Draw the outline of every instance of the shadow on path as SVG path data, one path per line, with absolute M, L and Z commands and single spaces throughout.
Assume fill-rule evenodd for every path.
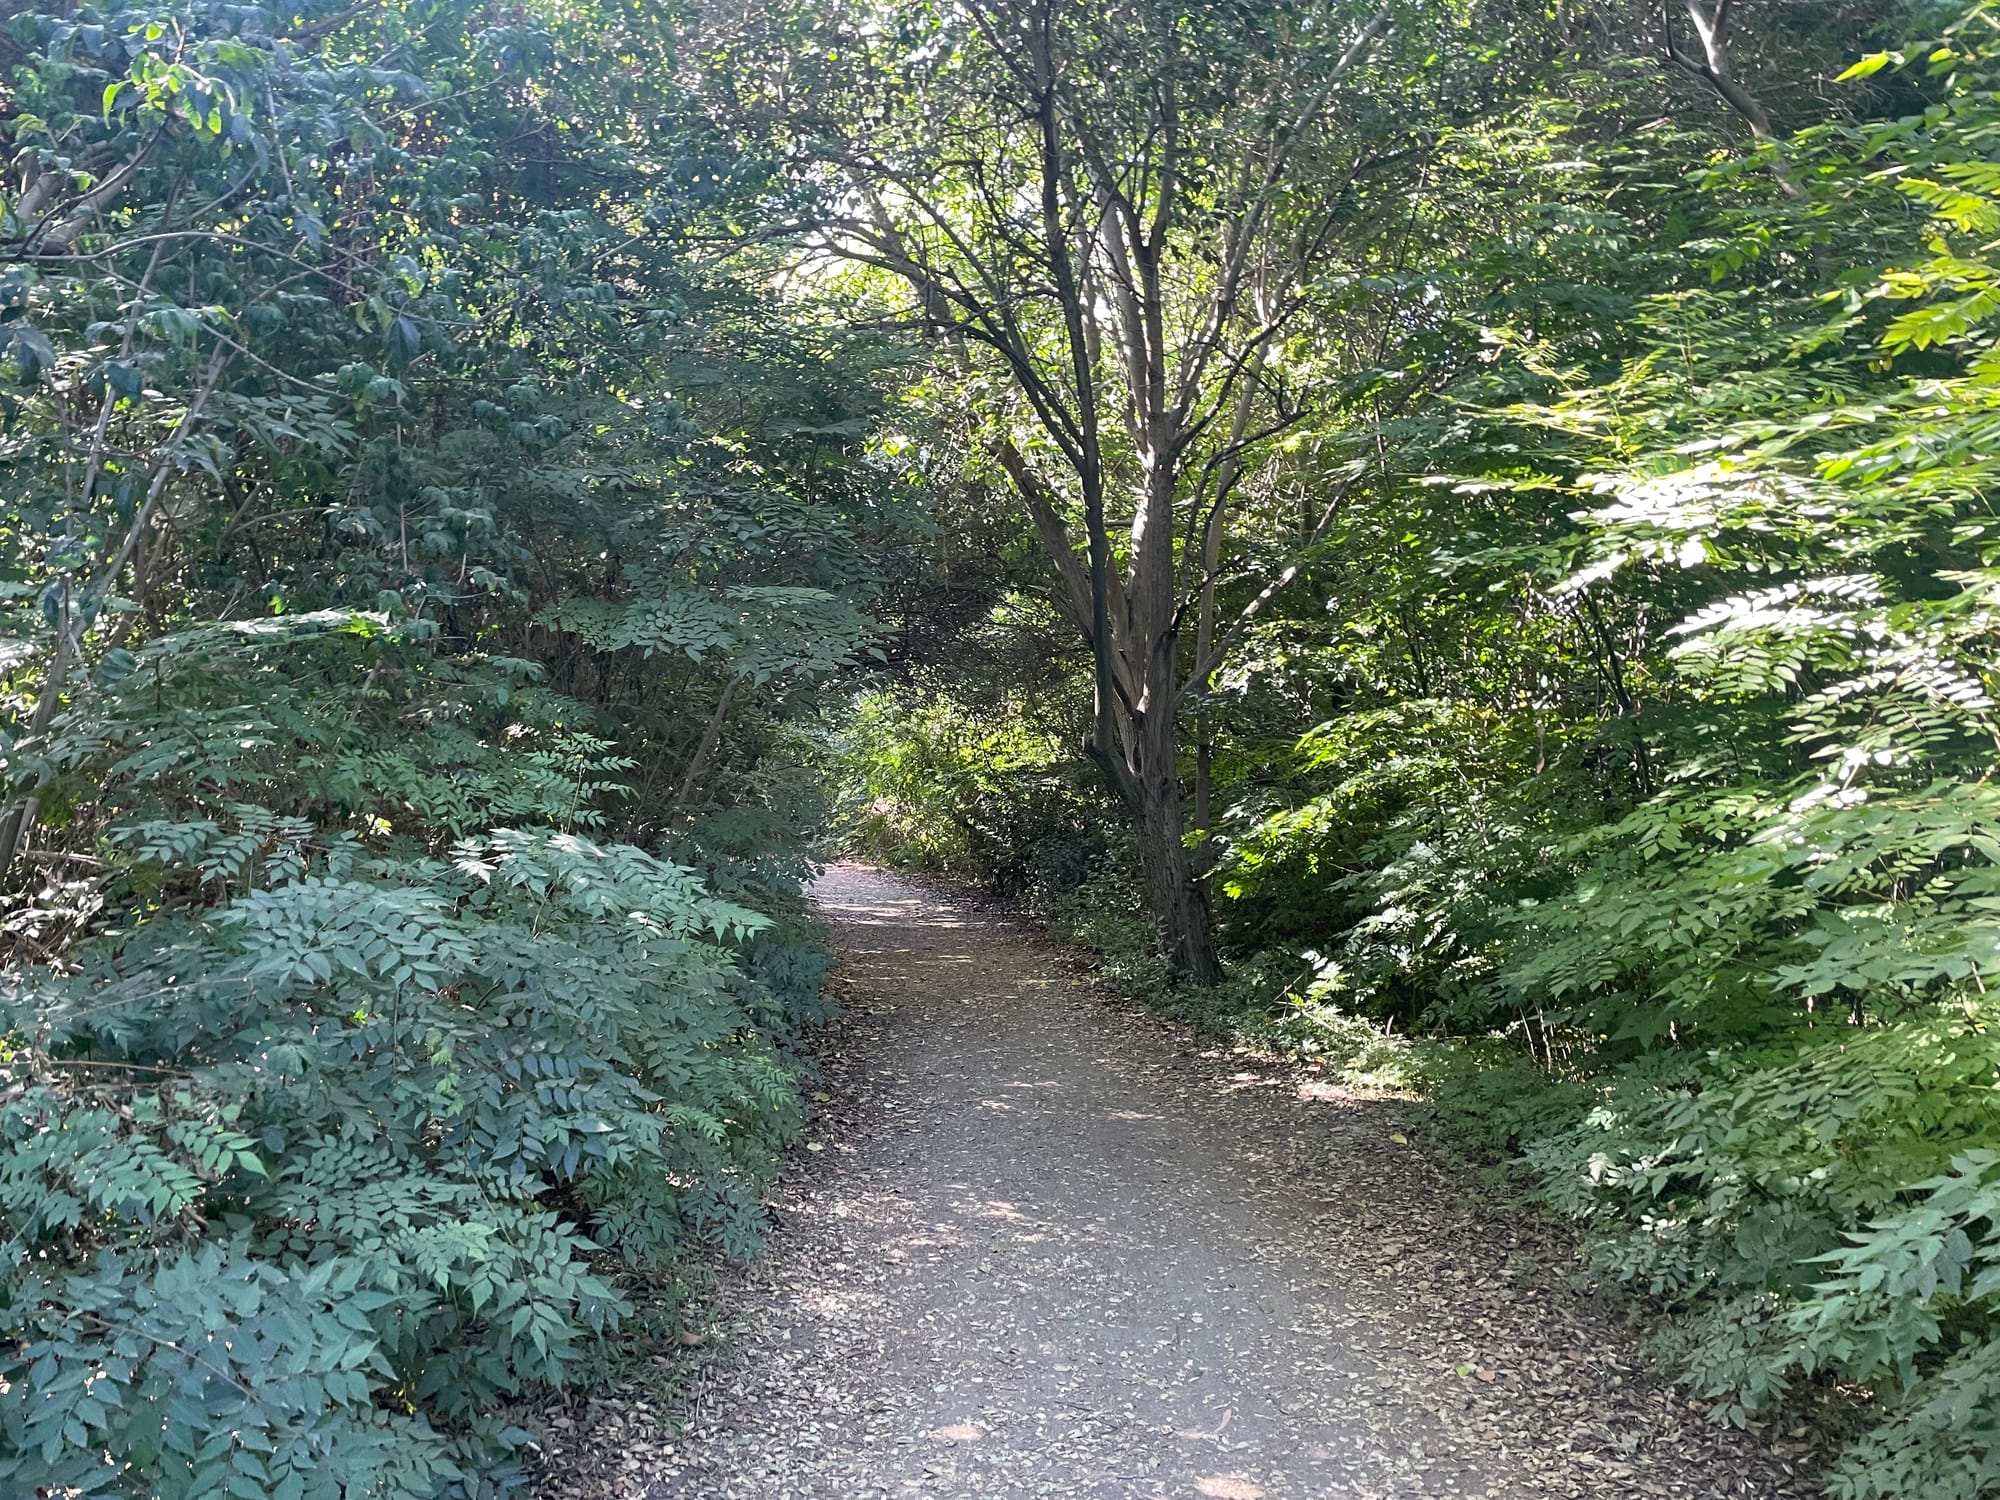
M 734 1289 L 740 1355 L 712 1374 L 672 1466 L 628 1491 L 660 1500 L 863 1500 L 867 1497 L 1208 1497 L 1213 1500 L 1452 1496 L 1789 1496 L 1814 1492 L 1757 1436 L 1719 1432 L 1642 1374 L 1628 1333 L 1564 1289 L 1524 1223 L 1481 1209 L 1467 1180 L 1392 1138 L 1394 1108 L 1257 1065 L 1082 986 L 1043 945 L 1011 924 L 862 866 L 833 868 L 813 892 L 835 935 L 844 1019 L 825 1039 L 827 1111 L 784 1189 L 771 1248 Z

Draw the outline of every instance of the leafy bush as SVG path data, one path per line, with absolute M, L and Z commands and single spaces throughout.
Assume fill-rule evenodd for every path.
M 1877 1421 L 1833 1471 L 1835 1495 L 1970 1500 L 2000 1485 L 1991 1403 L 2000 1277 L 1990 1274 L 2000 1067 L 1985 977 L 1994 971 L 1992 563 L 1985 498 L 1992 367 L 1984 261 L 1964 238 L 2000 220 L 1990 173 L 1962 157 L 1990 128 L 1991 16 L 1978 10 L 1934 56 L 1950 76 L 1927 114 L 1812 138 L 1827 195 L 1873 243 L 1833 245 L 1778 211 L 1762 218 L 1768 279 L 1712 292 L 1677 286 L 1636 302 L 1627 326 L 1641 341 L 1612 380 L 1507 410 L 1542 447 L 1539 472 L 1516 481 L 1503 458 L 1482 484 L 1536 494 L 1569 465 L 1574 531 L 1509 547 L 1440 546 L 1436 570 L 1445 579 L 1513 578 L 1534 603 L 1512 660 L 1559 701 L 1566 654 L 1602 685 L 1597 711 L 1549 724 L 1544 708 L 1494 715 L 1485 661 L 1461 669 L 1453 702 L 1352 709 L 1300 744 L 1288 770 L 1312 795 L 1237 823 L 1222 870 L 1238 900 L 1311 907 L 1298 872 L 1320 872 L 1336 992 L 1367 1014 L 1415 1016 L 1450 1032 L 1498 1028 L 1515 1038 L 1515 1061 L 1444 1078 L 1444 1116 L 1520 1152 L 1551 1202 L 1591 1228 L 1595 1269 L 1672 1314 L 1662 1348 L 1719 1419 L 1744 1422 L 1820 1380 L 1872 1390 Z M 1901 193 L 1932 211 L 1933 256 L 1854 270 L 1840 254 L 1897 255 Z M 1606 443 L 1594 456 L 1562 447 L 1579 430 Z
M 489 752 L 449 768 L 429 748 L 442 738 L 466 747 L 495 707 L 413 736 L 390 764 L 427 767 L 415 785 L 394 773 L 435 850 L 377 820 L 374 833 L 341 832 L 316 811 L 316 725 L 352 719 L 356 658 L 373 659 L 376 689 L 435 716 L 424 659 L 371 621 L 322 621 L 158 639 L 90 725 L 71 723 L 67 743 L 99 747 L 64 773 L 100 782 L 116 815 L 102 837 L 119 873 L 95 884 L 123 913 L 63 960 L 12 969 L 3 1000 L 8 1082 L 0 1103 L 0 1210 L 8 1227 L 0 1475 L 13 1488 L 158 1495 L 478 1494 L 506 1472 L 498 1460 L 526 1439 L 493 1417 L 508 1396 L 562 1379 L 626 1309 L 599 1247 L 631 1266 L 658 1265 L 691 1237 L 746 1254 L 761 1227 L 760 1185 L 802 1120 L 794 1076 L 778 1054 L 816 990 L 817 962 L 762 946 L 769 919 L 711 896 L 687 868 L 543 823 L 454 839 L 423 791 L 483 812 L 517 803 L 506 761 L 520 759 L 549 819 L 589 804 L 587 784 L 551 788 L 531 751 Z M 235 758 L 188 753 L 211 713 L 264 724 Z M 175 818 L 217 783 L 265 802 Z M 230 703 L 221 685 L 262 683 L 270 695 Z
M 877 691 L 862 696 L 839 746 L 847 838 L 853 847 L 891 861 L 976 879 L 1002 894 L 1075 889 L 1107 846 L 1106 811 L 1087 767 L 1080 768 L 1061 746 L 1061 719 L 1019 704 L 980 706 L 941 693 L 927 698 Z
M 769 260 L 695 265 L 683 230 L 773 212 L 772 169 L 691 119 L 674 82 L 675 7 L 284 4 L 48 0 L 0 17 L 0 513 L 0 1492 L 159 1496 L 481 1496 L 507 1490 L 526 1436 L 498 1414 L 555 1384 L 596 1376 L 635 1289 L 689 1252 L 747 1254 L 761 1233 L 763 1183 L 800 1124 L 799 1029 L 820 1015 L 824 968 L 799 894 L 821 805 L 798 731 L 869 633 L 875 555 L 909 524 L 894 465 L 866 457 L 883 349 L 768 296 Z

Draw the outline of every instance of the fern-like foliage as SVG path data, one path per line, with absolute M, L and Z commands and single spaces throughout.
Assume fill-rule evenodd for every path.
M 379 631 L 321 619 L 300 630 L 231 632 L 160 646 L 87 731 L 79 708 L 63 746 L 135 812 L 105 826 L 135 921 L 71 949 L 65 963 L 12 969 L 0 1009 L 12 1080 L 0 1102 L 0 1206 L 8 1227 L 1 1477 L 14 1487 L 162 1494 L 426 1495 L 470 1485 L 525 1436 L 494 1427 L 487 1414 L 513 1393 L 562 1380 L 626 1305 L 592 1258 L 600 1246 L 635 1266 L 661 1263 L 691 1237 L 745 1255 L 761 1227 L 759 1185 L 802 1120 L 794 1074 L 779 1049 L 794 1017 L 736 956 L 772 926 L 767 916 L 710 895 L 694 871 L 638 849 L 565 831 L 591 790 L 563 783 L 536 826 L 499 827 L 451 842 L 440 820 L 429 844 L 394 832 L 391 816 L 335 819 L 301 769 L 340 674 L 320 652 L 348 650 L 395 674 Z M 174 819 L 212 781 L 206 759 L 134 760 L 151 694 L 195 702 L 226 680 L 250 688 L 271 668 L 261 734 L 238 740 L 232 782 L 267 799 Z M 409 789 L 364 781 L 358 790 L 392 812 Z M 213 676 L 222 641 L 238 670 Z
M 915 523 L 894 460 L 865 451 L 882 404 L 880 343 L 769 297 L 769 270 L 688 257 L 689 234 L 769 214 L 773 176 L 697 120 L 674 78 L 684 12 L 651 8 L 349 6 L 344 0 L 110 0 L 87 9 L 31 0 L 0 17 L 0 542 L 0 1495 L 493 1498 L 509 1489 L 528 1436 L 495 1416 L 509 1401 L 603 1369 L 635 1286 L 681 1255 L 751 1251 L 776 1155 L 800 1128 L 800 1027 L 822 1014 L 823 955 L 801 912 L 820 804 L 798 729 L 873 631 L 863 609 Z

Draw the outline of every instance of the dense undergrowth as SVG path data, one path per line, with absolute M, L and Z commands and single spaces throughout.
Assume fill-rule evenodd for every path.
M 154 1497 L 490 1496 L 511 1487 L 526 1436 L 500 1414 L 605 1368 L 637 1291 L 688 1255 L 754 1247 L 766 1177 L 802 1121 L 795 1067 L 824 964 L 800 913 L 830 775 L 855 844 L 1028 896 L 1191 1019 L 1425 1091 L 1452 1128 L 1509 1155 L 1589 1236 L 1596 1271 L 1666 1311 L 1665 1352 L 1722 1419 L 1744 1421 L 1829 1381 L 1870 1393 L 1875 1417 L 1831 1480 L 1848 1500 L 2000 1493 L 2000 1064 L 1988 978 L 2000 956 L 1995 412 L 2000 410 L 2000 22 L 1990 6 L 1878 0 L 1839 7 L 1427 0 L 1275 7 L 1261 30 L 1235 5 L 889 7 L 45 0 L 0 21 L 0 1488 Z M 1230 977 L 1188 986 L 1160 952 L 1207 973 L 1210 900 Z
M 68 770 L 101 788 L 104 851 L 23 918 L 47 926 L 116 911 L 126 919 L 64 946 L 61 962 L 17 967 L 5 996 L 10 1058 L 0 1199 L 15 1241 L 8 1293 L 10 1474 L 17 1484 L 175 1494 L 432 1493 L 484 1487 L 525 1437 L 498 1419 L 509 1398 L 561 1381 L 631 1309 L 599 1246 L 634 1270 L 665 1267 L 691 1237 L 743 1255 L 760 1232 L 760 1185 L 803 1115 L 786 1047 L 817 1007 L 819 961 L 783 886 L 759 891 L 761 911 L 715 898 L 690 868 L 531 810 L 589 806 L 579 785 L 591 762 L 572 745 L 539 763 L 480 751 L 469 735 L 529 737 L 551 705 L 481 665 L 439 668 L 388 625 L 331 612 L 160 637 L 135 653 L 139 669 L 64 729 L 102 747 Z M 443 734 L 417 732 L 350 785 L 361 806 L 384 807 L 383 773 L 405 772 L 395 804 L 431 838 L 331 813 L 309 768 L 352 731 L 358 662 L 369 661 L 381 699 L 364 713 L 461 708 Z M 241 752 L 200 761 L 188 754 L 187 722 L 222 715 Z
M 799 898 L 823 803 L 801 747 L 827 684 L 865 651 L 881 569 L 913 533 L 892 463 L 857 461 L 877 411 L 880 342 L 767 293 L 772 259 L 696 250 L 752 201 L 776 203 L 769 164 L 736 155 L 687 113 L 668 79 L 680 19 L 657 7 L 142 3 L 49 4 L 0 19 L 0 628 L 5 801 L 0 826 L 0 1491 L 10 1496 L 485 1497 L 513 1487 L 528 1434 L 507 1422 L 552 1388 L 616 1366 L 618 1328 L 688 1254 L 749 1254 L 764 1227 L 763 1184 L 802 1123 L 798 1038 L 819 1015 L 823 960 Z
M 1834 1496 L 1963 1500 L 2000 1491 L 2000 1016 L 1988 988 L 2000 935 L 1992 467 L 2000 179 L 1991 161 L 1997 22 L 1987 8 L 1901 13 L 1865 59 L 1756 157 L 1718 162 L 1705 136 L 1644 115 L 1629 74 L 1572 72 L 1512 127 L 1464 133 L 1411 213 L 1433 327 L 1399 352 L 1406 361 L 1474 348 L 1429 410 L 1369 423 L 1333 388 L 1314 436 L 1267 461 L 1271 495 L 1366 480 L 1232 667 L 1194 705 L 1199 753 L 1183 769 L 1213 812 L 1195 836 L 1233 971 L 1215 988 L 1176 981 L 1133 894 L 1132 843 L 1074 748 L 1087 721 L 1088 681 L 1049 670 L 886 684 L 851 731 L 849 813 L 862 845 L 1031 893 L 1134 988 L 1195 1021 L 1422 1091 L 1448 1128 L 1517 1161 L 1549 1204 L 1585 1225 L 1593 1271 L 1662 1310 L 1661 1354 L 1721 1421 L 1747 1422 L 1829 1382 L 1869 1396 L 1869 1421 L 1830 1474 Z M 1453 217 L 1456 185 L 1487 192 L 1479 233 Z M 1375 399 L 1403 377 L 1388 361 L 1352 379 Z M 1032 596 L 999 594 L 1008 619 L 1034 618 Z M 1377 450 L 1349 452 L 1341 411 Z

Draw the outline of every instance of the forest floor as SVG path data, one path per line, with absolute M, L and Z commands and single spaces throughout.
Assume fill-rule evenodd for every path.
M 813 892 L 834 934 L 844 1018 L 821 1037 L 822 1100 L 810 1143 L 777 1191 L 777 1226 L 765 1257 L 725 1281 L 714 1354 L 680 1395 L 679 1433 L 661 1432 L 643 1401 L 577 1410 L 550 1454 L 551 1492 L 651 1500 L 864 1500 L 874 1497 L 1304 1500 L 1423 1496 L 1778 1497 L 1816 1494 L 1803 1433 L 1723 1431 L 1646 1371 L 1631 1324 L 1569 1288 L 1574 1262 L 1551 1229 L 1399 1132 L 1401 1106 L 1240 1054 L 1091 987 L 1065 955 L 1007 917 L 859 865 L 831 869 Z

